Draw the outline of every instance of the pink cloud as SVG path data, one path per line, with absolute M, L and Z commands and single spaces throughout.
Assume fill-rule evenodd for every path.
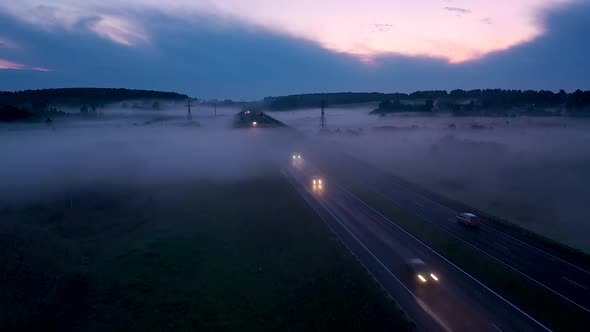
M 574 0 L 498 0 L 494 1 L 480 0 L 458 0 L 453 2 L 453 7 L 445 8 L 439 0 L 407 1 L 381 0 L 327 0 L 323 1 L 309 0 L 288 1 L 284 0 L 211 0 L 218 5 L 212 8 L 213 12 L 232 16 L 271 30 L 312 41 L 330 50 L 354 55 L 366 62 L 368 58 L 391 54 L 410 56 L 423 56 L 444 59 L 451 63 L 458 63 L 475 60 L 494 52 L 516 46 L 536 38 L 545 33 L 539 17 L 545 11 L 553 7 L 569 3 Z M 375 31 L 375 24 L 387 24 L 396 27 L 385 31 Z M 480 16 L 489 17 L 492 24 L 481 24 Z
M 30 66 L 25 65 L 2 59 L 0 59 L 0 70 L 27 70 L 38 71 L 47 72 L 51 70 L 43 68 L 38 67 Z
M 150 39 L 144 31 L 137 25 L 126 19 L 119 17 L 106 15 L 100 17 L 89 25 L 89 29 L 98 35 L 119 44 L 127 46 L 132 46 L 140 44 L 150 44 Z
M 74 29 L 78 27 L 77 23 L 96 17 L 87 27 L 93 33 L 119 44 L 127 46 L 150 43 L 150 38 L 143 27 L 149 25 L 145 18 L 140 17 L 142 12 L 160 12 L 190 21 L 203 14 L 216 16 L 225 22 L 237 21 L 285 35 L 311 41 L 328 50 L 353 55 L 364 61 L 384 55 L 393 54 L 408 56 L 423 56 L 444 59 L 452 64 L 475 60 L 494 52 L 516 46 L 541 36 L 544 32 L 539 16 L 545 11 L 577 0 L 454 0 L 451 5 L 438 0 L 405 1 L 399 0 L 172 0 L 165 1 L 157 0 L 53 0 L 49 6 L 42 0 L 20 0 L 0 5 L 0 10 L 33 24 L 46 27 L 60 26 L 67 29 Z

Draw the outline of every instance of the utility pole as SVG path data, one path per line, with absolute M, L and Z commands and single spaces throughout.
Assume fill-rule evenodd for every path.
M 192 120 L 191 107 L 192 106 L 191 103 L 191 99 L 189 99 L 186 106 L 188 110 L 187 116 L 187 120 L 191 121 Z
M 325 100 L 322 100 L 321 107 L 321 111 L 320 128 L 321 130 L 326 129 L 327 125 L 326 123 L 325 110 Z

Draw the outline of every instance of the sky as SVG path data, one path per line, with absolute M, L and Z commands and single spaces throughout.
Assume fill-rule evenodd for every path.
M 416 90 L 440 89 L 503 88 L 565 90 L 589 89 L 590 47 L 586 41 L 590 31 L 590 2 L 583 0 L 363 0 L 117 0 L 56 0 L 50 1 L 20 0 L 0 2 L 0 90 L 61 87 L 120 87 L 176 91 L 202 98 L 258 99 L 267 96 L 297 93 L 351 91 L 410 92 Z

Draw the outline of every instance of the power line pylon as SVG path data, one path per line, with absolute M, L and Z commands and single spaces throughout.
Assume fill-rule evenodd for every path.
M 325 100 L 322 100 L 321 109 L 321 110 L 320 129 L 322 130 L 327 128 L 325 113 Z
M 191 121 L 192 120 L 191 107 L 192 106 L 191 103 L 191 99 L 189 99 L 186 106 L 188 111 L 187 116 L 187 120 Z

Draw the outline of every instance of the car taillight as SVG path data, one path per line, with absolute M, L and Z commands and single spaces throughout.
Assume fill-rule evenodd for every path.
M 468 224 L 469 223 L 473 222 L 471 220 L 467 220 Z
M 479 220 L 476 221 L 479 223 L 481 223 L 481 221 Z

